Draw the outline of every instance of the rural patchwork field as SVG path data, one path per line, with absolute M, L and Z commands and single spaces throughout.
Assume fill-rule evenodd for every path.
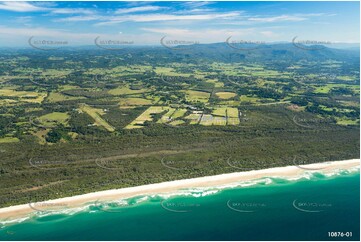
M 307 154 L 299 158 L 306 162 L 351 158 L 357 155 L 359 124 L 359 73 L 357 61 L 329 57 L 319 60 L 295 58 L 298 54 L 290 55 L 289 59 L 264 60 L 256 54 L 249 55 L 246 60 L 237 52 L 231 60 L 219 53 L 201 52 L 208 57 L 192 57 L 193 53 L 176 54 L 162 49 L 156 51 L 145 48 L 128 53 L 85 51 L 19 52 L 15 55 L 0 54 L 0 152 L 5 161 L 0 164 L 1 183 L 5 185 L 0 189 L 0 206 L 23 202 L 33 196 L 41 199 L 78 194 L 101 189 L 114 188 L 237 171 L 226 162 L 232 157 L 239 157 L 240 167 L 256 166 L 260 168 L 292 164 L 296 155 Z M 161 165 L 167 159 L 176 169 Z

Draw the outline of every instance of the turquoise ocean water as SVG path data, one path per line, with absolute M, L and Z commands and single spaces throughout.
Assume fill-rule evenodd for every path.
M 94 203 L 85 207 L 80 211 L 69 211 L 47 215 L 40 212 L 35 216 L 21 222 L 13 224 L 7 224 L 0 229 L 0 240 L 177 240 L 337 240 L 360 240 L 360 185 L 360 173 L 343 171 L 336 175 L 328 177 L 318 173 L 296 180 L 273 179 L 267 178 L 261 179 L 255 183 L 244 183 L 237 187 L 229 188 L 190 189 L 170 196 L 160 196 L 138 197 L 121 201 L 105 203 Z

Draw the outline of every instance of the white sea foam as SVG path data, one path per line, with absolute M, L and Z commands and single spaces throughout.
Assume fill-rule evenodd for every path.
M 191 179 L 161 183 L 117 190 L 111 190 L 88 194 L 81 195 L 69 198 L 59 199 L 69 202 L 69 199 L 75 199 L 86 196 L 89 198 L 88 203 L 72 208 L 60 209 L 56 211 L 34 212 L 29 216 L 10 221 L 6 220 L 0 223 L 5 224 L 24 221 L 35 215 L 41 217 L 57 214 L 71 215 L 86 211 L 91 212 L 95 212 L 94 207 L 101 206 L 103 209 L 108 207 L 115 208 L 109 203 L 121 206 L 139 204 L 153 199 L 157 200 L 162 199 L 168 199 L 172 197 L 183 197 L 187 196 L 194 197 L 201 197 L 210 196 L 226 189 L 235 189 L 261 185 L 266 186 L 276 183 L 282 183 L 293 182 L 299 180 L 315 180 L 334 176 L 347 175 L 351 173 L 360 172 L 359 165 L 355 162 L 358 160 L 350 160 L 330 163 L 324 163 L 320 165 L 329 165 L 338 164 L 330 169 L 310 171 L 304 170 L 301 172 L 295 167 L 291 166 L 285 167 L 272 168 L 264 170 L 226 174 L 214 176 Z M 125 197 L 120 199 L 113 195 L 117 193 L 126 195 L 128 191 L 134 193 L 135 189 L 140 194 L 132 197 Z M 228 178 L 228 183 L 224 183 L 220 182 L 219 185 L 206 186 L 203 184 L 211 183 L 216 184 L 219 179 L 226 181 Z M 12 210 L 16 211 L 17 207 L 25 209 L 25 205 L 21 205 L 13 207 L 5 208 L 3 210 Z M 168 190 L 173 187 L 179 186 L 184 187 L 176 189 L 172 192 L 162 192 L 162 189 Z M 99 199 L 103 196 L 109 199 L 108 201 L 99 201 L 94 199 Z M 260 176 L 264 175 L 264 177 L 254 178 L 253 177 Z M 143 192 L 148 195 L 140 195 Z M 340 168 L 336 167 L 339 163 Z M 356 165 L 350 166 L 351 163 Z M 201 184 L 199 188 L 197 184 Z
M 31 218 L 32 217 L 28 215 L 28 216 L 23 217 L 14 219 L 6 220 L 1 220 L 0 222 L 1 228 L 3 228 L 7 226 L 7 225 L 19 223 L 23 222 Z

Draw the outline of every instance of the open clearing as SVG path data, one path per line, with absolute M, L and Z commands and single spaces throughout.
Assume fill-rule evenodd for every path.
M 217 96 L 221 99 L 229 99 L 234 97 L 238 94 L 231 92 L 217 92 L 216 95 Z
M 125 95 L 138 94 L 143 93 L 149 91 L 148 89 L 132 89 L 128 87 L 126 87 L 122 86 L 124 87 L 120 87 L 113 89 L 109 90 L 108 93 L 112 95 Z
M 210 95 L 210 93 L 206 92 L 192 90 L 188 90 L 184 92 L 186 93 L 186 99 L 189 101 L 193 101 L 197 102 L 197 101 L 206 103 L 207 102 L 208 102 Z
M 122 106 L 136 106 L 151 105 L 152 103 L 152 101 L 147 99 L 134 97 L 135 98 L 131 97 L 132 98 L 121 98 L 119 103 L 121 107 Z
M 226 113 L 227 107 L 218 107 L 214 109 L 212 113 L 213 115 L 218 116 L 225 117 L 226 115 Z
M 90 116 L 95 120 L 95 124 L 99 126 L 103 126 L 106 129 L 111 132 L 115 131 L 115 128 L 112 126 L 101 117 L 101 116 L 105 114 L 105 111 L 102 109 L 97 109 L 85 104 L 81 104 L 79 110 L 86 113 Z
M 0 89 L 0 96 L 14 98 L 18 99 L 19 101 L 33 103 L 41 103 L 47 95 L 46 93 L 42 93 L 26 91 L 17 91 L 9 89 Z
M 0 138 L 0 143 L 10 143 L 19 142 L 19 139 L 15 137 L 3 137 L 5 138 Z
M 48 97 L 47 100 L 49 102 L 58 102 L 72 100 L 83 99 L 86 97 L 79 97 L 67 96 L 60 93 L 55 92 L 51 92 Z
M 230 118 L 238 118 L 238 109 L 236 108 L 227 108 L 227 117 Z
M 169 107 L 168 112 L 161 117 L 161 119 L 159 119 L 157 123 L 167 123 L 171 121 L 172 120 L 171 118 L 175 111 L 175 108 L 173 108 Z
M 203 114 L 197 114 L 193 113 L 189 115 L 184 118 L 190 120 L 190 124 L 198 124 L 201 119 L 202 115 Z
M 187 109 L 184 109 L 180 108 L 176 110 L 171 117 L 173 118 L 171 119 L 175 119 L 183 117 L 187 111 Z
M 48 126 L 52 127 L 57 125 L 58 124 L 68 125 L 67 124 L 67 123 L 69 119 L 69 114 L 67 113 L 58 112 L 54 112 L 42 116 L 36 119 L 39 120 L 44 126 Z
M 226 120 L 227 121 L 226 117 L 216 117 L 210 114 L 206 114 L 202 116 L 200 123 L 202 125 L 208 126 L 211 125 L 221 125 L 223 126 L 227 124 Z
M 145 126 L 142 125 L 147 121 L 153 121 L 152 113 L 153 114 L 162 113 L 163 111 L 171 109 L 169 107 L 157 106 L 153 106 L 151 107 L 150 107 L 140 115 L 128 125 L 124 128 L 127 129 L 141 128 Z

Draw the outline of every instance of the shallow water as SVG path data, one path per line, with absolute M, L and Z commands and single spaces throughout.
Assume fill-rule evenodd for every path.
M 244 183 L 237 187 L 227 188 L 191 189 L 180 192 L 171 196 L 145 196 L 124 200 L 105 203 L 94 203 L 76 211 L 69 210 L 63 213 L 48 215 L 39 213 L 35 216 L 19 223 L 3 226 L 0 232 L 0 240 L 359 240 L 360 190 L 360 171 L 350 173 L 345 171 L 330 177 L 317 173 L 297 180 L 273 179 L 267 178 L 254 182 Z M 329 237 L 329 232 L 344 232 L 342 237 Z

